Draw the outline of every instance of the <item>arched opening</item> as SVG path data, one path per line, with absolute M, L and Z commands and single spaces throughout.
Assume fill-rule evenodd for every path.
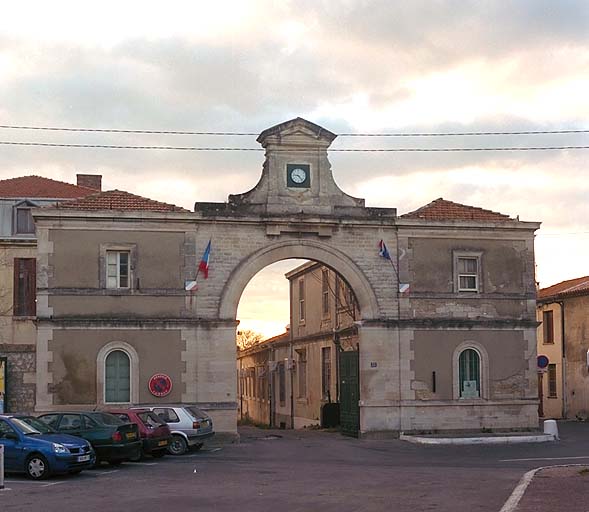
M 475 349 L 470 348 L 462 351 L 459 357 L 459 390 L 461 398 L 480 398 L 481 394 L 481 375 L 480 358 L 478 353 Z
M 126 403 L 130 402 L 131 394 L 131 387 L 130 370 L 131 366 L 129 357 L 123 350 L 113 350 L 107 356 L 105 360 L 105 403 Z
M 342 430 L 356 435 L 359 429 L 359 358 L 361 308 L 355 290 L 344 276 L 331 266 L 315 259 L 288 259 L 270 264 L 251 277 L 240 298 L 237 319 L 240 323 L 237 329 L 237 379 L 238 421 L 280 428 L 300 428 L 312 426 L 335 427 L 344 422 Z M 247 276 L 254 266 L 246 262 Z M 364 302 L 369 304 L 369 296 L 365 293 Z

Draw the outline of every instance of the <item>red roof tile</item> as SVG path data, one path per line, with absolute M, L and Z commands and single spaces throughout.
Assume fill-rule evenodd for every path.
M 91 194 L 82 199 L 59 203 L 56 207 L 61 208 L 84 210 L 141 210 L 159 212 L 187 212 L 188 210 L 174 205 L 157 201 L 130 193 L 125 191 L 114 190 Z
M 457 220 L 480 221 L 505 221 L 512 220 L 509 216 L 489 210 L 484 209 L 461 204 L 439 198 L 424 206 L 414 211 L 408 213 L 401 216 L 401 218 L 412 219 L 439 220 Z
M 540 289 L 537 296 L 539 300 L 550 298 L 564 297 L 571 296 L 589 294 L 589 276 L 586 276 L 561 282 L 546 288 Z
M 74 199 L 83 197 L 96 192 L 96 190 L 59 181 L 39 176 L 32 175 L 2 180 L 0 180 L 0 197 L 9 198 L 37 198 L 60 199 Z

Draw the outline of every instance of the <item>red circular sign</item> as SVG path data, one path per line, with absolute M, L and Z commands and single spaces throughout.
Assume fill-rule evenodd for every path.
M 166 396 L 171 392 L 172 388 L 172 380 L 167 374 L 158 373 L 153 375 L 150 379 L 148 384 L 149 390 L 151 394 L 157 397 L 162 397 Z

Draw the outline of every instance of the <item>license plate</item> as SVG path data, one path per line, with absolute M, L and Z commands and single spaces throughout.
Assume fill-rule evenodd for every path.
M 126 433 L 126 438 L 130 440 L 130 439 L 134 439 L 136 438 L 136 434 L 134 433 Z
M 91 456 L 89 455 L 85 455 L 81 456 L 78 456 L 77 461 L 80 462 L 85 462 L 90 460 Z
M 163 440 L 158 442 L 158 446 L 166 446 L 168 444 L 167 440 Z

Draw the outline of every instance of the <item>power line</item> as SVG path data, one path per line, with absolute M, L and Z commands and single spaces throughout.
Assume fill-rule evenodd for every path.
M 552 134 L 570 134 L 589 133 L 589 130 L 531 130 L 527 131 L 491 131 L 469 132 L 444 132 L 438 133 L 427 132 L 419 133 L 421 132 L 407 133 L 400 132 L 384 133 L 345 133 L 339 134 L 339 136 L 354 137 L 432 137 L 441 136 L 445 137 L 450 136 L 486 136 L 509 135 L 529 135 Z
M 0 141 L 0 145 L 30 146 L 80 148 L 120 149 L 143 150 L 167 150 L 190 151 L 199 151 L 256 152 L 265 151 L 265 148 L 225 147 L 168 146 L 146 145 L 143 146 L 127 145 L 83 144 L 29 142 Z M 364 149 L 358 148 L 339 148 L 329 149 L 330 152 L 356 152 L 360 153 L 379 152 L 472 152 L 495 151 L 537 151 L 560 150 L 579 150 L 589 149 L 589 146 L 539 146 L 537 147 L 483 147 L 469 148 L 465 147 L 445 148 L 368 148 Z M 275 151 L 293 151 L 285 149 Z
M 192 135 L 203 136 L 258 136 L 258 132 L 207 131 L 158 130 L 114 129 L 84 128 L 77 128 L 45 126 L 4 125 L 0 125 L 1 130 L 2 129 L 49 131 L 80 132 L 115 133 L 138 134 Z M 537 130 L 515 131 L 483 131 L 461 132 L 443 132 L 439 133 L 431 132 L 420 132 L 358 133 L 342 133 L 337 136 L 342 137 L 438 137 L 461 136 L 537 135 L 550 134 L 578 134 L 589 133 L 589 130 L 581 129 L 565 129 L 563 130 Z

